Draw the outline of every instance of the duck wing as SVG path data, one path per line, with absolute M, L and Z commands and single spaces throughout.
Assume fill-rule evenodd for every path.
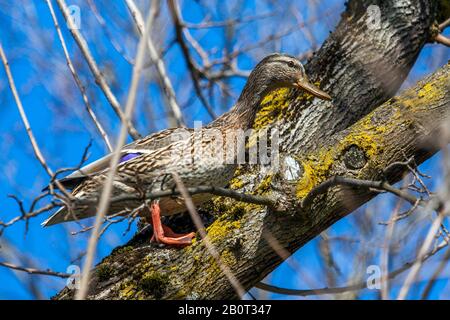
M 152 134 L 126 145 L 122 148 L 119 163 L 124 163 L 130 160 L 152 152 L 154 150 L 159 149 L 177 141 L 184 139 L 193 132 L 193 129 L 183 128 L 170 128 L 165 130 Z M 108 169 L 113 153 L 107 155 L 75 171 L 63 178 L 58 180 L 66 189 L 73 189 L 89 177 Z M 50 186 L 47 186 L 44 191 L 48 190 Z

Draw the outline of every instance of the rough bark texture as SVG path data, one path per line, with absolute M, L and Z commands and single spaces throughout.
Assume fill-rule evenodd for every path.
M 329 137 L 360 119 L 397 92 L 414 63 L 423 46 L 429 39 L 430 27 L 435 20 L 436 1 L 406 0 L 381 0 L 379 1 L 349 1 L 346 11 L 336 29 L 325 42 L 322 47 L 306 67 L 308 75 L 333 97 L 333 103 L 318 103 L 299 99 L 288 104 L 286 116 L 278 117 L 281 121 L 282 143 L 284 150 L 291 152 L 298 152 L 317 148 Z M 379 5 L 381 14 L 381 24 L 377 27 L 371 27 L 369 15 L 367 9 L 369 5 Z
M 207 208 L 218 217 L 206 230 L 222 259 L 232 270 L 245 288 L 250 288 L 282 262 L 262 236 L 269 232 L 292 253 L 338 220 L 375 196 L 365 190 L 335 188 L 315 199 L 310 207 L 302 209 L 298 203 L 315 185 L 336 174 L 365 179 L 381 179 L 384 167 L 413 155 L 419 163 L 438 150 L 430 143 L 426 149 L 423 143 L 438 130 L 438 120 L 450 118 L 449 101 L 450 65 L 445 66 L 428 79 L 397 97 L 387 101 L 399 88 L 429 36 L 429 32 L 437 13 L 436 1 L 400 0 L 396 1 L 377 1 L 382 10 L 382 28 L 368 31 L 366 24 L 366 7 L 375 1 L 350 1 L 339 25 L 307 67 L 310 76 L 335 98 L 333 103 L 318 102 L 307 95 L 287 90 L 279 90 L 266 98 L 255 123 L 256 128 L 279 126 L 281 133 L 281 166 L 279 171 L 267 171 L 256 168 L 242 169 L 232 181 L 231 187 L 242 191 L 263 194 L 278 200 L 284 211 L 275 212 L 262 207 L 216 197 Z M 236 298 L 235 292 L 215 261 L 208 253 L 201 240 L 184 249 L 161 248 L 148 242 L 148 234 L 139 234 L 125 246 L 115 250 L 94 269 L 88 298 L 93 299 L 219 299 Z M 401 167 L 387 173 L 392 182 L 401 178 Z M 64 299 L 71 298 L 74 293 L 65 287 L 55 298 Z

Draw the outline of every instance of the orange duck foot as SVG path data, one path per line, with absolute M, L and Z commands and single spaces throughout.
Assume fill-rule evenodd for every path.
M 152 224 L 153 228 L 153 235 L 150 242 L 160 243 L 173 246 L 187 246 L 192 244 L 192 239 L 195 237 L 195 233 L 193 232 L 186 234 L 181 234 L 175 233 L 170 227 L 166 226 L 161 223 L 161 219 L 159 203 L 157 201 L 153 201 L 150 207 Z

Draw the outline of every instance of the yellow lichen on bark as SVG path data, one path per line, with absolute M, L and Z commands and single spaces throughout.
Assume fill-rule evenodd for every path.
M 315 98 L 313 95 L 303 90 L 297 90 L 295 96 L 293 94 L 293 89 L 289 88 L 279 88 L 266 95 L 262 101 L 261 106 L 256 115 L 253 127 L 254 129 L 259 130 L 266 128 L 267 126 L 280 120 L 288 118 L 287 112 L 291 105 L 301 105 L 311 101 Z M 318 87 L 320 87 L 320 82 L 313 83 Z
M 446 93 L 443 89 L 441 82 L 444 81 L 448 80 L 448 77 L 444 76 L 440 77 L 434 81 L 429 83 L 427 83 L 419 90 L 418 94 L 418 98 L 422 99 L 424 98 L 428 101 L 434 101 L 440 99 L 444 97 Z
M 223 250 L 220 254 L 220 262 L 228 266 L 228 267 L 232 267 L 237 262 L 234 254 L 228 250 Z M 210 266 L 206 271 L 207 276 L 208 274 L 208 278 L 210 278 L 209 276 L 212 274 L 222 273 L 223 272 L 218 263 L 217 260 L 210 256 L 209 259 L 208 264 L 209 262 Z
M 284 110 L 288 108 L 290 101 L 289 97 L 290 89 L 286 88 L 280 88 L 270 93 L 262 100 L 260 109 L 257 114 L 254 122 L 253 129 L 263 129 L 268 125 L 277 121 L 282 118 Z
M 216 220 L 212 225 L 208 227 L 206 231 L 208 236 L 213 243 L 222 240 L 235 230 L 240 228 L 240 222 L 239 220 L 235 221 L 231 221 L 226 219 L 225 219 L 218 221 Z
M 301 177 L 297 182 L 296 193 L 297 198 L 302 198 L 306 196 L 313 188 L 321 182 L 325 180 L 334 162 L 334 158 L 332 150 L 322 150 L 315 154 L 307 156 L 299 161 L 303 168 L 303 173 Z
M 385 103 L 380 109 L 376 109 L 349 128 L 341 139 L 330 146 L 324 147 L 306 156 L 302 155 L 296 158 L 303 167 L 303 173 L 301 177 L 297 182 L 296 195 L 299 199 L 303 198 L 316 186 L 332 176 L 333 167 L 336 161 L 340 160 L 344 152 L 351 146 L 355 146 L 364 151 L 367 161 L 374 170 L 377 167 L 380 160 L 380 155 L 388 142 L 386 140 L 391 130 L 399 130 L 403 127 L 409 127 L 414 121 L 415 114 L 421 108 L 428 107 L 443 99 L 448 95 L 449 81 L 449 74 L 445 72 L 431 80 L 423 82 L 420 86 L 405 91 L 400 99 L 393 99 Z M 386 118 L 382 120 L 373 120 L 379 116 L 381 108 L 384 112 Z
M 297 158 L 303 167 L 303 172 L 302 177 L 297 181 L 296 195 L 299 199 L 303 198 L 316 186 L 327 179 L 331 176 L 331 172 L 336 161 L 340 159 L 345 151 L 352 146 L 356 146 L 361 150 L 363 150 L 366 157 L 369 161 L 377 156 L 383 149 L 384 133 L 389 129 L 385 126 L 381 126 L 373 123 L 371 114 L 370 114 L 354 125 L 344 138 L 336 144 L 332 146 L 323 148 L 318 151 L 303 157 Z

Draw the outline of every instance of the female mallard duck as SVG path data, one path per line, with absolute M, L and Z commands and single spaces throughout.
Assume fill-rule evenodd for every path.
M 224 161 L 223 156 L 231 147 L 223 143 L 238 130 L 246 130 L 251 128 L 263 98 L 272 90 L 283 87 L 302 89 L 321 99 L 330 100 L 330 96 L 310 83 L 299 60 L 294 57 L 283 54 L 271 54 L 263 59 L 250 74 L 247 82 L 236 104 L 231 110 L 200 130 L 172 128 L 148 136 L 123 147 L 121 157 L 114 180 L 112 198 L 123 195 L 137 195 L 135 200 L 111 202 L 107 215 L 122 213 L 126 214 L 143 204 L 143 193 L 174 189 L 175 185 L 171 173 L 177 172 L 187 187 L 206 186 L 224 187 L 233 176 L 237 166 L 236 161 Z M 70 211 L 65 205 L 42 224 L 45 226 L 90 217 L 96 215 L 96 202 L 100 195 L 102 187 L 106 179 L 111 155 L 107 155 L 60 180 L 63 185 L 72 191 L 73 196 L 79 201 L 74 201 L 70 206 Z M 177 234 L 160 222 L 160 214 L 170 215 L 185 211 L 184 201 L 171 197 L 152 202 L 150 209 L 153 228 L 153 241 L 171 245 L 189 245 L 195 233 Z M 199 205 L 212 198 L 207 194 L 193 195 L 194 204 Z M 245 141 L 239 141 L 232 148 L 245 148 Z M 217 139 L 217 135 L 207 134 L 209 130 L 219 131 L 222 139 Z M 201 149 L 196 147 L 196 141 L 200 142 Z M 142 216 L 146 210 L 141 210 Z

